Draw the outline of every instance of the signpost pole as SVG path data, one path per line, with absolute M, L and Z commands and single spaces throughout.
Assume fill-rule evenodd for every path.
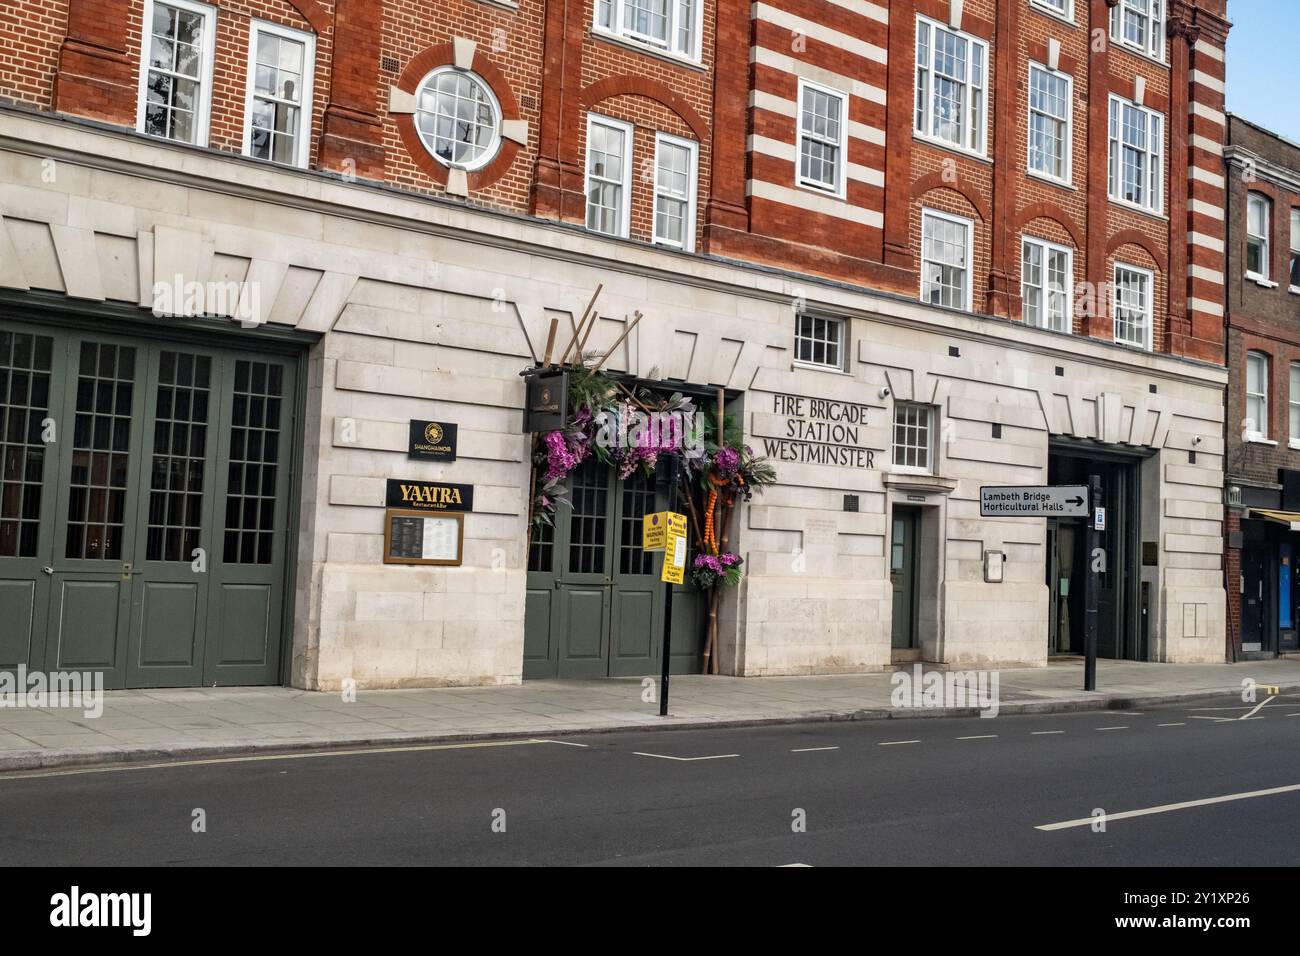
M 672 607 L 674 585 L 670 582 L 665 582 L 665 599 L 662 644 L 662 658 L 660 704 L 659 715 L 665 718 L 668 714 L 670 667 Z M 678 493 L 680 458 L 679 454 L 675 452 L 670 455 L 668 502 L 668 510 L 670 514 L 676 512 Z M 663 561 L 668 561 L 670 557 L 666 549 Z
M 1096 677 L 1099 575 L 1097 568 L 1096 556 L 1101 543 L 1096 521 L 1097 510 L 1101 505 L 1101 480 L 1099 475 L 1090 475 L 1089 480 L 1089 498 L 1090 512 L 1088 517 L 1087 546 L 1087 557 L 1088 565 L 1085 582 L 1084 640 L 1085 650 L 1084 691 L 1096 691 Z

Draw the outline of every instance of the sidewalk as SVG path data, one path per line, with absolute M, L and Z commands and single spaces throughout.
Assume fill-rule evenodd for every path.
M 0 708 L 0 771 L 109 762 L 187 758 L 226 754 L 526 735 L 547 737 L 568 733 L 854 719 L 873 719 L 969 715 L 975 710 L 899 709 L 891 707 L 891 673 L 859 675 L 750 678 L 683 676 L 671 680 L 670 718 L 659 718 L 657 704 L 643 702 L 641 680 L 528 681 L 523 686 L 359 691 L 355 702 L 345 703 L 340 696 L 278 687 L 107 691 L 101 717 L 88 719 L 80 709 Z M 1300 659 L 1226 664 L 1181 665 L 1099 661 L 1097 693 L 1082 692 L 1082 661 L 1066 661 L 1042 667 L 1000 672 L 1000 714 L 1128 708 L 1240 692 L 1243 679 L 1300 689 Z

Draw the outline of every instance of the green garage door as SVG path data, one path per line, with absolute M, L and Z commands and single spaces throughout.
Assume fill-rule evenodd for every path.
M 107 687 L 151 687 L 274 683 L 279 675 L 286 555 L 295 365 L 294 359 L 72 330 L 55 330 L 0 321 L 0 618 L 9 623 L 0 639 L 0 668 L 103 671 Z

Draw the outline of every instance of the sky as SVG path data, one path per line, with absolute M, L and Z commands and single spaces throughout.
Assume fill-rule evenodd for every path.
M 1300 142 L 1300 0 L 1228 0 L 1228 17 L 1233 25 L 1228 38 L 1226 68 L 1227 77 L 1226 96 L 1228 110 L 1295 142 Z

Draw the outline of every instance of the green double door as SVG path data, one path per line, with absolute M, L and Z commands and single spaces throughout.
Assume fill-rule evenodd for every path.
M 652 479 L 637 471 L 626 479 L 619 479 L 615 470 L 590 458 L 571 475 L 569 501 L 558 505 L 554 526 L 535 532 L 530 550 L 525 629 L 524 678 L 590 678 L 652 675 L 661 671 L 662 639 L 665 608 L 665 585 L 660 582 L 662 554 L 641 550 L 643 515 L 667 508 Z M 672 673 L 694 673 L 700 670 L 704 608 L 703 596 L 691 584 L 674 587 L 671 663 Z
M 55 330 L 0 321 L 0 622 L 0 669 L 100 671 L 108 688 L 266 684 L 278 680 L 284 595 L 295 366 L 291 358 L 73 330 Z

